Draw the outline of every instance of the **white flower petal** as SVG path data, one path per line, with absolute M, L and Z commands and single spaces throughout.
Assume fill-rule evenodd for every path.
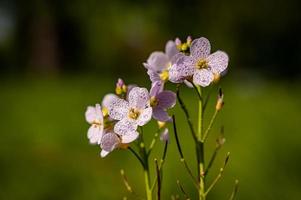
M 211 48 L 209 40 L 206 38 L 202 37 L 197 39 L 196 39 L 192 41 L 190 49 L 191 54 L 194 58 L 199 59 L 205 58 L 210 54 L 210 50 Z
M 101 140 L 100 147 L 104 150 L 110 152 L 114 150 L 116 148 L 117 148 L 120 143 L 120 140 L 118 136 L 113 132 L 109 132 L 105 134 L 104 134 Z
M 165 52 L 169 59 L 169 60 L 175 55 L 178 53 L 179 53 L 179 51 L 176 46 L 175 42 L 171 40 L 169 40 L 166 44 L 165 48 Z
M 139 126 L 143 126 L 144 125 L 150 121 L 152 116 L 152 107 L 149 107 L 145 109 L 141 111 L 141 112 L 137 120 L 136 121 Z
M 219 74 L 226 70 L 226 67 L 227 69 L 229 59 L 227 54 L 225 52 L 221 51 L 216 51 L 216 52 L 208 56 L 207 61 L 208 59 L 208 64 L 211 69 L 212 72 L 215 73 Z
M 126 118 L 122 120 L 117 122 L 114 127 L 114 132 L 119 135 L 122 136 L 126 135 L 132 132 L 135 132 L 137 129 L 137 123 L 134 121 L 130 120 Z
M 124 144 L 130 143 L 137 139 L 139 135 L 140 134 L 136 131 L 132 131 L 134 132 L 129 132 L 125 135 L 121 136 L 122 143 L 126 143 Z
M 133 108 L 144 109 L 148 104 L 149 106 L 149 94 L 146 88 L 135 87 L 130 91 L 129 96 L 129 104 L 131 108 Z
M 116 98 L 118 99 L 114 99 L 108 107 L 109 112 L 109 116 L 113 119 L 117 120 L 121 120 L 126 117 L 129 109 L 129 105 L 127 101 L 123 100 L 124 99 Z
M 160 52 L 156 51 L 151 54 L 147 60 L 147 61 L 146 65 L 144 65 L 145 67 L 154 71 L 158 71 L 159 72 L 167 68 L 169 60 L 167 55 L 162 52 Z
M 102 140 L 103 132 L 103 125 L 91 125 L 91 126 L 88 131 L 87 137 L 88 137 L 90 143 L 93 144 L 100 144 L 101 138 Z
M 194 83 L 203 87 L 205 87 L 209 85 L 213 81 L 214 77 L 214 76 L 211 71 L 210 71 L 206 69 L 202 69 L 200 70 L 196 70 L 196 71 L 193 77 L 193 81 Z
M 102 158 L 107 156 L 110 152 L 103 150 L 102 150 L 100 154 L 100 155 Z
M 91 124 L 96 121 L 102 123 L 103 121 L 103 117 L 100 105 L 98 104 L 97 103 L 95 107 L 89 106 L 86 111 L 85 115 L 86 119 L 87 122 Z
M 102 107 L 108 108 L 111 103 L 115 100 L 118 99 L 118 96 L 114 94 L 109 94 L 105 95 L 102 101 Z

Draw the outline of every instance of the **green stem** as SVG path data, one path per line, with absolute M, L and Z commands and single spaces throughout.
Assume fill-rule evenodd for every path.
M 150 186 L 150 180 L 149 173 L 149 169 L 144 169 L 145 186 L 146 192 L 147 200 L 152 200 L 152 192 Z
M 219 111 L 217 110 L 216 109 L 211 119 L 207 129 L 206 130 L 203 137 L 202 141 L 205 142 L 212 127 Z
M 202 140 L 202 134 L 203 126 L 202 128 L 203 122 L 203 105 L 202 94 L 202 90 L 200 86 L 195 86 L 194 84 L 194 87 L 196 90 L 199 98 L 198 105 L 199 106 L 198 111 L 198 133 L 197 137 L 198 141 L 198 149 L 197 149 L 199 152 L 198 167 L 199 171 L 199 200 L 206 200 L 205 191 L 204 171 L 204 144 Z

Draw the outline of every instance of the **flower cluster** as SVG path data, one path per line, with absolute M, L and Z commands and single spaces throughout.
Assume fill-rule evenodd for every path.
M 91 144 L 99 144 L 102 150 L 101 157 L 105 156 L 116 148 L 125 148 L 139 137 L 138 127 L 147 124 L 153 118 L 158 121 L 163 122 L 170 122 L 171 118 L 168 113 L 168 109 L 174 107 L 176 103 L 176 94 L 171 91 L 164 90 L 165 83 L 168 81 L 179 84 L 182 83 L 189 85 L 193 84 L 205 87 L 209 85 L 220 77 L 225 71 L 228 65 L 228 55 L 222 51 L 216 51 L 210 55 L 211 47 L 209 41 L 203 37 L 193 40 L 189 36 L 185 42 L 181 42 L 178 38 L 174 41 L 168 41 L 165 47 L 165 52 L 157 51 L 153 52 L 144 64 L 152 84 L 150 92 L 145 88 L 139 87 L 135 85 L 126 85 L 122 79 L 118 79 L 115 90 L 115 94 L 107 94 L 102 101 L 102 105 L 96 104 L 95 107 L 89 106 L 86 112 L 86 120 L 91 126 L 88 131 L 88 137 Z M 168 138 L 168 130 L 165 129 L 161 138 Z
M 124 83 L 122 79 L 118 79 L 115 90 L 115 94 L 107 94 L 102 101 L 102 106 L 96 103 L 95 107 L 89 106 L 86 112 L 86 120 L 91 126 L 88 131 L 88 137 L 91 144 L 99 144 L 102 150 L 100 155 L 104 157 L 116 148 L 126 148 L 128 145 L 139 137 L 138 127 L 146 124 L 153 118 L 161 122 L 166 122 L 171 119 L 167 112 L 167 109 L 174 107 L 176 100 L 176 96 L 174 92 L 164 90 L 162 82 L 155 82 L 152 86 L 149 94 L 148 89 L 131 85 L 127 86 Z M 166 129 L 162 133 L 166 139 Z

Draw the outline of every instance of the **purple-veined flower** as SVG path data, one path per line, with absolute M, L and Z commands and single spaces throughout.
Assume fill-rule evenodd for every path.
M 136 127 L 145 125 L 151 119 L 152 113 L 152 107 L 150 107 L 149 94 L 146 88 L 134 87 L 129 93 L 128 97 L 128 101 L 119 98 L 115 100 L 110 104 L 109 109 L 109 116 L 113 119 L 118 121 L 114 127 L 114 132 L 120 136 L 122 143 L 129 143 L 133 141 L 137 138 L 139 134 Z
M 171 68 L 169 72 L 170 80 L 171 82 L 180 83 L 187 79 L 191 79 L 197 85 L 204 87 L 208 86 L 215 78 L 220 76 L 227 68 L 229 59 L 227 54 L 222 51 L 217 51 L 211 54 L 210 53 L 211 48 L 210 43 L 206 38 L 202 37 L 192 41 L 190 49 L 190 56 L 184 56 L 178 59 L 176 63 Z
M 121 141 L 117 134 L 112 131 L 109 131 L 105 133 L 102 138 L 100 144 L 101 150 L 102 148 L 101 154 L 100 152 L 101 157 L 104 157 L 114 150 L 114 149 L 118 148 L 121 143 Z
M 159 81 L 164 82 L 168 81 L 169 77 L 169 69 L 176 60 L 183 55 L 183 54 L 179 52 L 175 43 L 176 42 L 169 40 L 166 44 L 165 49 L 165 53 L 160 51 L 156 51 L 151 54 L 147 60 L 147 62 L 143 64 L 147 70 L 147 72 L 152 82 L 154 82 Z
M 168 109 L 174 107 L 174 106 L 176 103 L 176 95 L 174 92 L 165 90 L 164 92 L 163 87 L 163 83 L 159 81 L 158 81 L 154 83 L 153 82 L 150 92 L 150 104 L 153 109 L 153 118 L 159 121 L 165 122 L 170 120 L 172 118 L 168 115 L 167 110 Z
M 91 144 L 100 144 L 101 139 L 103 135 L 104 126 L 103 115 L 101 108 L 102 107 L 98 104 L 96 104 L 95 107 L 91 106 L 88 107 L 85 114 L 86 120 L 91 125 L 88 131 L 88 138 Z

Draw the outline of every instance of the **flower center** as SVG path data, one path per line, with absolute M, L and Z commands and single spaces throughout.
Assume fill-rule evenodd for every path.
M 129 110 L 128 117 L 135 120 L 139 117 L 140 113 L 140 111 L 134 108 L 132 108 Z
M 165 70 L 161 72 L 160 75 L 159 74 L 161 80 L 163 81 L 167 81 L 169 78 L 169 74 L 168 70 Z
M 153 107 L 157 106 L 158 104 L 158 99 L 154 96 L 153 95 L 150 99 L 150 106 Z
M 208 62 L 204 59 L 200 59 L 196 64 L 196 68 L 199 69 L 209 68 L 208 67 Z

